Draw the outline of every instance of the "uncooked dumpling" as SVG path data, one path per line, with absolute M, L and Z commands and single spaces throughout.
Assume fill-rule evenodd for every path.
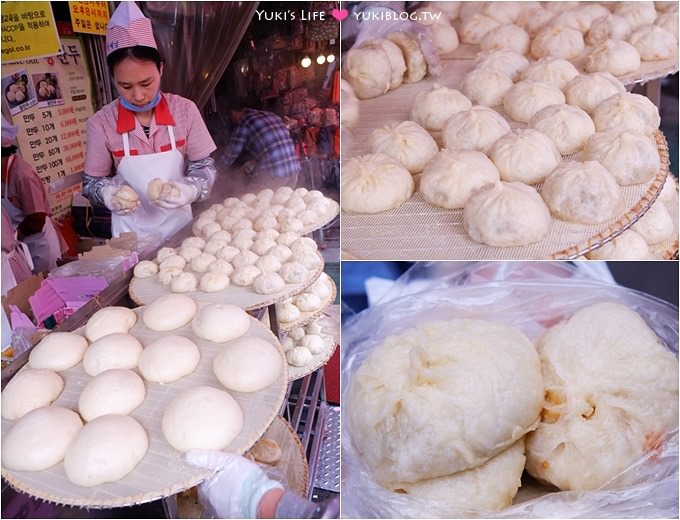
M 446 149 L 463 150 L 476 150 L 486 153 L 500 137 L 511 131 L 509 124 L 499 113 L 487 107 L 475 106 L 469 110 L 460 112 L 449 119 L 442 130 L 442 139 Z
M 484 186 L 471 196 L 464 210 L 463 226 L 471 238 L 479 242 L 494 246 L 513 246 L 526 245 L 541 240 L 547 236 L 551 222 L 550 212 L 535 188 L 519 182 L 503 182 Z
M 170 284 L 170 288 L 171 292 L 176 293 L 183 293 L 190 292 L 196 290 L 198 283 L 197 277 L 194 273 L 188 272 L 184 272 L 179 274 L 173 278 Z
M 543 58 L 549 56 L 566 59 L 572 59 L 579 55 L 583 50 L 585 46 L 583 36 L 579 30 L 567 27 L 555 26 L 551 24 L 538 32 L 531 45 L 531 53 L 536 58 Z
M 128 415 L 144 402 L 146 395 L 146 389 L 143 381 L 134 371 L 127 369 L 110 369 L 100 373 L 88 381 L 82 390 L 78 403 L 78 411 L 85 421 L 89 422 L 102 415 L 115 414 Z
M 291 365 L 297 367 L 302 367 L 308 365 L 312 360 L 312 355 L 310 351 L 306 347 L 297 346 L 286 352 L 287 362 Z
M 509 507 L 521 484 L 521 478 L 526 459 L 524 452 L 524 439 L 522 439 L 478 467 L 438 478 L 423 480 L 413 483 L 407 483 L 393 486 L 410 496 L 425 499 L 434 506 L 445 506 L 448 510 L 463 513 L 469 511 L 496 511 Z M 431 516 L 424 511 L 424 516 Z
M 532 344 L 521 332 L 509 326 L 487 321 L 462 319 L 427 323 L 390 337 L 372 351 L 352 377 L 347 405 L 350 432 L 374 478 L 384 486 L 394 482 L 413 482 L 442 476 L 478 466 L 514 443 L 536 426 L 543 399 L 543 385 L 540 370 L 540 361 Z
M 518 129 L 501 137 L 493 146 L 489 152 L 489 156 L 497 168 L 501 179 L 505 181 L 519 181 L 529 184 L 542 182 L 561 161 L 561 155 L 552 140 L 545 134 L 535 129 L 527 128 L 525 129 Z
M 492 67 L 488 66 L 486 67 L 478 67 L 465 74 L 461 81 L 460 87 L 464 94 L 471 100 L 481 105 L 490 107 L 502 105 L 503 99 L 508 90 L 512 87 L 513 83 L 512 78 L 502 71 Z
M 319 297 L 314 294 L 308 293 L 302 293 L 293 298 L 293 303 L 303 312 L 312 312 L 317 310 L 321 307 L 322 303 Z
M 640 66 L 640 56 L 638 51 L 630 44 L 622 40 L 608 40 L 603 43 L 592 48 L 587 55 L 583 67 L 588 72 L 608 72 L 616 76 L 620 76 L 626 74 L 637 71 Z
M 454 209 L 463 208 L 470 196 L 475 190 L 488 183 L 498 182 L 500 180 L 499 173 L 495 166 L 483 153 L 476 151 L 459 151 L 446 149 L 439 152 L 427 165 L 420 180 L 419 190 L 424 199 L 431 204 L 448 209 Z
M 376 213 L 389 210 L 397 207 L 410 198 L 414 189 L 414 181 L 409 171 L 395 159 L 383 153 L 364 155 L 347 160 L 342 164 L 341 187 L 341 206 L 344 211 L 363 213 Z
M 660 171 L 660 159 L 656 143 L 653 137 L 639 134 L 626 130 L 620 131 L 614 130 L 612 131 L 595 133 L 587 139 L 583 152 L 583 160 L 595 160 L 602 164 L 615 178 L 620 185 L 628 185 L 644 183 L 650 180 Z
M 65 370 L 79 363 L 82 359 L 88 346 L 87 340 L 79 334 L 68 332 L 51 332 L 46 336 L 30 351 L 28 363 L 31 368 L 38 369 L 46 369 L 56 371 Z
M 644 95 L 629 93 L 623 93 L 612 96 L 601 103 L 594 112 L 593 121 L 598 132 L 613 130 L 625 130 L 646 135 L 651 135 L 659 128 L 660 118 L 657 107 Z
M 276 308 L 277 312 L 277 316 L 278 320 L 282 322 L 287 323 L 293 322 L 300 318 L 301 312 L 296 306 L 289 302 L 277 304 Z
M 535 81 L 551 83 L 560 89 L 564 89 L 568 82 L 579 75 L 579 71 L 568 61 L 562 58 L 546 57 L 532 64 L 523 74 L 523 79 Z
M 238 392 L 255 392 L 265 389 L 274 383 L 279 377 L 283 368 L 283 359 L 277 348 L 266 340 L 255 337 L 244 337 L 227 345 L 220 350 L 213 363 L 213 370 L 220 383 L 230 390 Z
M 678 45 L 674 34 L 661 27 L 654 25 L 646 25 L 638 28 L 629 36 L 629 42 L 636 48 L 640 55 L 641 60 L 646 61 L 655 61 L 668 59 L 672 57 L 677 53 Z
M 200 307 L 193 319 L 191 324 L 193 332 L 200 338 L 219 343 L 230 341 L 240 337 L 248 332 L 251 323 L 251 319 L 247 313 L 241 308 L 235 305 L 229 304 L 207 304 Z
M 200 362 L 200 352 L 196 344 L 187 337 L 170 335 L 160 338 L 145 346 L 138 362 L 138 370 L 147 381 L 159 383 L 171 383 L 193 372 Z
M 542 421 L 537 430 L 529 435 L 526 442 L 527 468 L 531 474 L 564 490 L 593 490 L 598 489 L 655 448 L 660 437 L 678 427 L 678 361 L 638 314 L 620 303 L 606 302 L 585 307 L 566 320 L 548 330 L 538 341 L 537 348 L 541 357 L 546 394 Z
M 137 320 L 136 314 L 129 308 L 118 306 L 112 306 L 101 309 L 93 314 L 88 321 L 85 328 L 85 335 L 90 342 L 92 342 L 108 334 L 117 333 L 126 333 L 133 327 Z
M 145 325 L 152 330 L 162 332 L 173 330 L 182 327 L 190 322 L 197 310 L 197 305 L 191 297 L 181 294 L 168 294 L 160 297 L 146 307 L 143 312 L 142 317 Z
M 649 209 L 641 218 L 641 219 L 632 226 L 632 229 L 642 236 L 649 245 L 656 244 L 673 238 L 674 234 L 674 226 L 673 219 L 663 203 L 656 201 Z
M 292 260 L 294 261 L 287 262 L 283 264 L 279 272 L 280 275 L 286 283 L 302 283 L 307 279 L 309 272 L 306 267 L 299 262 Z
M 139 340 L 130 334 L 122 333 L 114 333 L 103 337 L 93 342 L 86 352 L 82 362 L 83 368 L 86 373 L 91 376 L 95 376 L 106 370 L 117 368 L 126 369 L 132 369 L 136 367 L 143 348 Z
M 596 224 L 608 221 L 619 215 L 624 209 L 623 195 L 614 178 L 602 165 L 595 161 L 580 162 L 576 161 L 568 161 L 560 164 L 544 182 L 541 194 L 553 215 L 566 221 L 584 224 Z
M 384 153 L 396 159 L 412 173 L 420 173 L 425 165 L 438 151 L 437 144 L 427 131 L 415 122 L 409 121 L 404 121 L 400 123 L 391 123 L 375 130 L 370 137 L 370 146 L 373 153 Z
M 261 273 L 259 269 L 253 265 L 245 265 L 245 266 L 236 268 L 234 272 L 231 277 L 231 282 L 235 285 L 241 287 L 251 286 L 254 281 Z
M 277 293 L 283 291 L 285 288 L 286 283 L 282 277 L 276 272 L 269 271 L 265 272 L 263 271 L 253 282 L 253 289 L 256 293 L 265 295 Z
M 591 74 L 583 74 L 575 77 L 564 88 L 567 103 L 578 106 L 591 115 L 599 104 L 613 95 L 627 92 L 624 86 L 617 78 L 607 72 L 596 72 Z
M 11 420 L 18 419 L 34 409 L 50 405 L 61 393 L 64 387 L 64 380 L 52 370 L 25 368 L 13 376 L 2 391 L 0 408 L 3 418 Z
M 148 278 L 152 277 L 158 273 L 159 267 L 155 262 L 147 260 L 143 260 L 135 265 L 133 272 L 134 276 L 138 278 Z
M 64 470 L 69 480 L 78 486 L 91 487 L 108 482 L 118 481 L 133 471 L 146 454 L 149 444 L 148 435 L 138 421 L 128 415 L 105 415 L 95 419 L 82 427 L 69 447 L 64 457 Z
M 472 104 L 469 99 L 457 90 L 435 84 L 431 89 L 425 90 L 418 93 L 414 98 L 409 118 L 429 131 L 436 130 L 441 130 L 447 119 L 457 112 L 471 108 Z
M 592 251 L 587 255 L 590 260 L 648 260 L 653 259 L 652 254 L 645 239 L 634 230 L 628 229 L 613 240 Z
M 503 104 L 505 111 L 513 120 L 521 122 L 528 123 L 533 116 L 542 109 L 550 105 L 565 104 L 565 96 L 559 88 L 550 83 L 540 82 L 529 80 L 524 80 L 517 83 L 510 88 L 504 97 Z
M 230 283 L 229 275 L 223 271 L 217 270 L 212 270 L 202 276 L 199 285 L 199 289 L 204 292 L 218 292 L 226 289 Z M 224 262 L 222 259 L 217 262 Z M 231 266 L 230 264 L 226 263 L 226 265 Z
M 595 126 L 589 115 L 579 107 L 565 104 L 559 105 L 549 105 L 538 112 L 529 120 L 529 126 L 542 132 L 552 139 L 560 153 L 564 155 L 572 154 L 582 149 L 589 136 L 595 133 Z

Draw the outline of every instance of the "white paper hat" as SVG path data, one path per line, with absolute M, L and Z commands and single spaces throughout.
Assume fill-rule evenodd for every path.
M 1 147 L 7 147 L 15 144 L 18 131 L 18 127 L 9 123 L 4 116 L 2 116 L 1 139 Z
M 134 1 L 122 1 L 111 17 L 107 26 L 106 41 L 106 48 L 107 56 L 118 49 L 137 46 L 145 46 L 157 49 L 156 41 L 154 39 L 151 21 L 145 17 Z

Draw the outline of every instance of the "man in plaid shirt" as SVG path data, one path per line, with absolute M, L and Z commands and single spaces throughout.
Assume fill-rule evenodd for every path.
M 247 108 L 242 111 L 231 111 L 232 120 L 239 122 L 232 134 L 225 161 L 227 166 L 233 165 L 245 150 L 255 161 L 255 167 L 250 160 L 243 167 L 249 175 L 267 174 L 274 177 L 287 180 L 287 185 L 294 187 L 301 169 L 289 131 L 281 118 L 274 113 Z

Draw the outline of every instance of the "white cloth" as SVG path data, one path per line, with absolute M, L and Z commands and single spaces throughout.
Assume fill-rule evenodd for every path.
M 112 214 L 112 236 L 118 236 L 123 232 L 150 233 L 161 232 L 164 241 L 192 220 L 192 213 L 190 205 L 174 209 L 165 209 L 153 204 L 149 198 L 147 188 L 150 181 L 155 178 L 159 178 L 165 182 L 182 180 L 184 172 L 184 160 L 182 155 L 177 149 L 172 125 L 167 127 L 170 137 L 171 150 L 157 153 L 131 156 L 128 133 L 123 134 L 123 144 L 125 156 L 121 160 L 117 169 L 117 175 L 122 182 L 130 186 L 139 196 L 140 204 L 133 213 L 123 216 Z
M 19 243 L 20 247 L 27 247 L 28 251 L 24 250 L 26 258 L 32 260 L 32 265 L 29 265 L 33 272 L 48 272 L 55 268 L 57 264 L 57 260 L 61 257 L 61 243 L 57 232 L 51 218 L 47 216 L 42 230 L 41 231 L 25 237 Z M 2 205 L 9 216 L 12 223 L 15 233 L 21 223 L 25 218 L 23 211 L 12 204 L 7 196 L 9 192 L 8 187 L 10 172 L 16 156 L 13 155 L 9 157 L 7 168 L 8 172 L 7 175 L 5 189 L 5 195 L 2 199 Z

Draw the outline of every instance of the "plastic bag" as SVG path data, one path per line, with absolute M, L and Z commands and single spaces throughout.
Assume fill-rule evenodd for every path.
M 503 263 L 475 264 L 447 275 L 433 276 L 433 270 L 446 268 L 446 263 L 426 265 L 419 264 L 405 275 L 379 303 L 348 320 L 343 326 L 342 382 L 344 402 L 353 375 L 372 349 L 382 343 L 385 338 L 425 322 L 461 318 L 486 319 L 515 326 L 533 340 L 558 321 L 591 304 L 607 301 L 619 302 L 638 312 L 672 352 L 678 357 L 678 310 L 672 305 L 642 293 L 594 280 L 577 266 L 558 263 L 507 264 Z M 392 492 L 376 484 L 356 449 L 347 415 L 343 414 L 342 435 L 343 517 L 381 518 L 466 517 L 523 518 L 559 517 L 564 518 L 587 517 L 610 518 L 635 517 L 678 517 L 678 430 L 663 437 L 660 452 L 649 454 L 599 490 L 586 492 L 558 491 L 532 482 L 525 477 L 512 506 L 498 512 L 453 510 L 435 502 Z M 420 280 L 421 292 L 408 292 L 414 280 Z M 619 484 L 623 479 L 629 483 L 623 487 Z M 481 281 L 490 278 L 497 281 Z

